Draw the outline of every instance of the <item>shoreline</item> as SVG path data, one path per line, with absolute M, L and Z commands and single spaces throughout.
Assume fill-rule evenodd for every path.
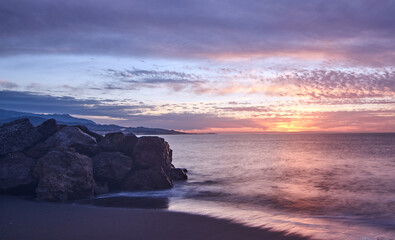
M 204 239 L 230 239 L 241 239 L 306 240 L 310 238 L 265 229 L 246 226 L 226 220 L 205 216 L 166 210 L 116 207 L 101 207 L 90 205 L 63 203 L 39 202 L 28 200 L 20 196 L 10 196 L 0 195 L 0 239 L 14 240 L 27 239 L 55 239 L 59 240 L 68 239 L 93 239 L 98 240 L 117 239 L 121 240 L 125 239 L 159 239 L 163 240 L 180 238 L 193 240 Z

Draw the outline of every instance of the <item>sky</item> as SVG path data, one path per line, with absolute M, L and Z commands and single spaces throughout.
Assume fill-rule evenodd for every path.
M 193 132 L 395 132 L 395 1 L 387 0 L 310 0 L 244 0 L 201 0 L 197 1 L 187 0 L 84 0 L 1 0 L 0 8 L 0 109 L 41 113 L 63 113 L 92 120 L 102 124 L 115 124 L 134 127 L 139 126 L 163 128 Z

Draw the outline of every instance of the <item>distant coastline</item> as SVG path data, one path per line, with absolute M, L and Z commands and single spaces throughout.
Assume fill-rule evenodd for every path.
M 90 130 L 98 133 L 103 135 L 107 133 L 114 132 L 132 133 L 136 135 L 173 135 L 192 134 L 196 133 L 191 133 L 174 130 L 165 129 L 159 128 L 150 128 L 141 126 L 137 127 L 126 127 L 113 124 L 97 124 L 96 122 L 86 119 L 73 117 L 68 114 L 38 114 L 26 112 L 22 112 L 0 109 L 0 125 L 6 123 L 19 119 L 26 118 L 35 126 L 37 126 L 41 124 L 47 120 L 53 118 L 60 124 L 71 126 L 76 125 L 81 125 L 85 126 Z M 200 134 L 215 134 L 213 133 L 197 133 Z

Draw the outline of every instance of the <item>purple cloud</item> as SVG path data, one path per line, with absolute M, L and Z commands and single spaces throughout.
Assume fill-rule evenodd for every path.
M 16 88 L 20 85 L 18 85 L 12 82 L 1 80 L 0 81 L 0 87 L 4 89 L 11 89 Z
M 142 88 L 161 88 L 165 87 L 169 89 L 174 91 L 189 90 L 198 94 L 210 91 L 208 87 L 209 82 L 205 80 L 202 80 L 200 76 L 183 72 L 171 71 L 165 70 L 167 71 L 145 70 L 138 69 L 128 70 L 121 70 L 107 69 L 103 75 L 103 76 L 112 80 L 111 83 L 106 83 L 105 88 L 107 90 L 138 90 Z M 119 80 L 115 82 L 113 80 Z
M 44 95 L 28 92 L 4 91 L 0 91 L 0 109 L 41 113 L 65 113 L 75 115 L 86 116 L 86 118 L 103 123 L 114 123 L 125 126 L 133 126 L 158 127 L 170 129 L 187 130 L 213 128 L 226 128 L 253 127 L 265 128 L 252 119 L 237 119 L 229 117 L 220 117 L 214 114 L 206 113 L 167 113 L 154 115 L 146 114 L 146 110 L 153 110 L 155 106 L 142 104 L 137 102 L 134 105 L 114 104 L 110 101 L 106 100 L 78 99 L 71 97 L 56 97 L 48 95 Z M 91 118 L 93 116 L 104 116 L 112 118 L 110 121 Z
M 238 129 L 253 129 L 259 131 L 285 130 L 277 127 L 289 123 L 295 124 L 302 130 L 329 131 L 387 132 L 393 132 L 395 128 L 395 115 L 393 109 L 387 109 L 340 111 L 317 111 L 313 112 L 295 111 L 284 111 L 274 106 L 264 107 L 250 105 L 246 103 L 242 106 L 224 107 L 213 105 L 214 110 L 238 113 L 263 113 L 252 117 L 243 118 L 217 115 L 213 113 L 186 112 L 149 114 L 149 110 L 163 109 L 168 105 L 152 106 L 137 102 L 128 105 L 115 103 L 111 100 L 77 99 L 70 97 L 56 97 L 28 92 L 0 91 L 0 109 L 44 113 L 65 113 L 82 116 L 103 123 L 113 123 L 125 126 L 141 126 L 183 130 L 208 129 L 222 129 L 222 131 Z M 103 116 L 113 119 L 107 120 L 99 117 Z
M 44 0 L 3 0 L 0 4 L 0 54 L 38 53 L 83 53 L 140 56 L 181 57 L 206 57 L 210 58 L 240 56 L 268 56 L 277 55 L 286 56 L 324 54 L 329 58 L 334 57 L 347 60 L 359 64 L 386 66 L 393 66 L 395 62 L 394 52 L 395 48 L 395 19 L 392 15 L 395 11 L 395 2 L 390 0 L 332 1 L 296 1 L 290 0 L 242 1 L 163 1 L 159 0 L 143 1 L 129 1 L 125 0 L 111 1 L 79 1 L 75 0 L 55 2 Z
M 324 121 L 313 121 L 309 127 L 315 127 L 322 130 L 327 131 L 341 131 L 364 132 L 395 132 L 395 115 L 393 110 L 378 110 L 366 111 L 361 111 L 343 111 L 325 112 L 321 112 L 311 113 L 309 117 L 314 117 L 319 119 L 323 119 Z M 306 122 L 310 121 L 306 118 Z
M 266 89 L 266 93 L 271 95 L 286 96 L 307 97 L 313 99 L 341 99 L 345 100 L 350 99 L 379 98 L 389 97 L 393 98 L 395 95 L 395 70 L 376 71 L 372 73 L 368 72 L 358 73 L 360 72 L 346 71 L 328 71 L 324 70 L 308 71 L 300 71 L 280 76 L 273 79 L 263 80 L 263 84 L 266 85 L 268 81 L 271 85 Z
M 152 106 L 135 102 L 134 104 L 124 105 L 114 105 L 111 100 L 81 99 L 77 99 L 73 97 L 63 96 L 65 97 L 58 97 L 30 92 L 8 91 L 0 91 L 0 108 L 5 109 L 38 113 L 57 113 L 61 114 L 64 113 L 77 115 L 100 116 L 108 116 L 116 118 L 123 118 L 128 116 L 128 114 L 133 114 L 140 113 L 145 110 L 153 108 Z

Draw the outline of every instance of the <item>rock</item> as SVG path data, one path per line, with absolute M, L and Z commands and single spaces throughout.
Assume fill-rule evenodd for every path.
M 103 138 L 103 136 L 97 133 L 91 131 L 85 126 L 79 125 L 74 126 L 77 127 L 82 131 L 87 134 L 95 138 L 97 142 L 100 142 Z
M 93 159 L 93 166 L 94 178 L 97 180 L 103 180 L 109 183 L 110 189 L 115 189 L 120 187 L 122 182 L 130 171 L 131 171 L 133 162 L 131 158 L 119 152 L 103 152 L 96 155 Z
M 124 135 L 122 132 L 113 132 L 115 133 L 110 133 L 106 134 L 99 144 L 102 150 L 105 151 L 110 152 L 114 152 L 121 151 L 123 143 Z
M 143 190 L 156 190 L 172 188 L 173 184 L 172 180 L 168 177 L 162 167 L 157 167 L 155 168 L 140 170 L 133 172 L 130 176 L 126 178 L 123 185 L 123 189 L 128 191 Z
M 3 124 L 0 128 L 0 155 L 4 155 L 8 153 L 14 152 L 21 151 L 29 147 L 31 147 L 35 144 L 42 138 L 42 134 L 30 123 L 28 119 L 19 119 L 6 124 Z
M 69 126 L 68 125 L 62 124 L 58 124 L 58 131 L 65 127 Z
M 108 184 L 106 181 L 97 181 L 96 179 L 95 184 L 94 191 L 95 195 L 98 195 L 108 193 L 109 189 Z
M 0 159 L 0 192 L 8 193 L 13 194 L 29 195 L 34 194 L 37 184 L 37 180 L 33 176 L 33 171 L 36 163 L 34 159 L 27 157 L 22 153 L 18 152 L 10 153 Z
M 27 155 L 34 158 L 39 158 L 43 156 L 51 150 L 58 149 L 69 148 L 73 148 L 79 153 L 86 155 L 91 156 L 95 155 L 98 151 L 98 147 L 95 138 L 83 132 L 77 127 L 72 127 L 66 126 L 61 129 L 43 142 L 40 143 L 35 146 L 27 151 Z
M 187 169 L 183 168 L 172 168 L 170 172 L 170 176 L 173 181 L 176 180 L 187 180 L 187 177 L 188 179 L 186 172 L 187 174 Z
M 58 129 L 58 127 L 57 123 L 55 119 L 51 119 L 47 120 L 40 125 L 35 128 L 40 132 L 42 136 L 41 141 L 45 140 L 46 139 L 50 136 L 54 134 Z
M 134 166 L 135 169 L 146 169 L 156 167 L 162 167 L 166 173 L 170 172 L 172 166 L 171 162 L 172 160 L 172 151 L 169 146 L 169 144 L 162 138 L 149 136 L 151 137 L 139 137 L 133 152 Z
M 37 145 L 25 152 L 27 156 L 37 159 L 42 157 L 50 151 L 50 147 L 49 147 L 43 143 L 40 143 Z
M 99 143 L 100 147 L 103 151 L 110 152 L 121 152 L 128 156 L 132 157 L 133 155 L 133 150 L 138 140 L 138 138 L 133 134 L 126 134 L 126 135 L 121 132 L 116 132 L 114 133 L 110 133 L 106 134 L 104 138 Z
M 135 146 L 138 141 L 138 139 L 134 134 L 130 133 L 124 135 L 124 139 L 122 147 L 121 152 L 128 156 L 132 157 L 133 155 L 133 151 Z
M 36 190 L 37 198 L 41 200 L 56 201 L 63 201 L 75 199 L 80 199 L 92 197 L 94 192 L 94 186 L 92 160 L 86 156 L 78 153 L 71 149 L 64 149 L 60 150 L 52 150 L 43 157 L 39 159 L 35 168 L 34 173 L 38 180 L 38 186 Z
M 111 190 L 154 190 L 171 188 L 173 184 L 172 180 L 187 180 L 186 169 L 175 168 L 172 164 L 172 151 L 169 145 L 162 137 L 144 137 L 138 138 L 133 134 L 124 134 L 120 132 L 106 134 L 104 137 L 91 131 L 86 126 L 72 126 L 60 125 L 53 119 L 48 120 L 37 127 L 32 126 L 28 119 L 22 119 L 0 126 L 0 193 L 36 194 L 37 199 L 52 201 L 64 201 L 91 197 L 95 194 L 103 194 Z

